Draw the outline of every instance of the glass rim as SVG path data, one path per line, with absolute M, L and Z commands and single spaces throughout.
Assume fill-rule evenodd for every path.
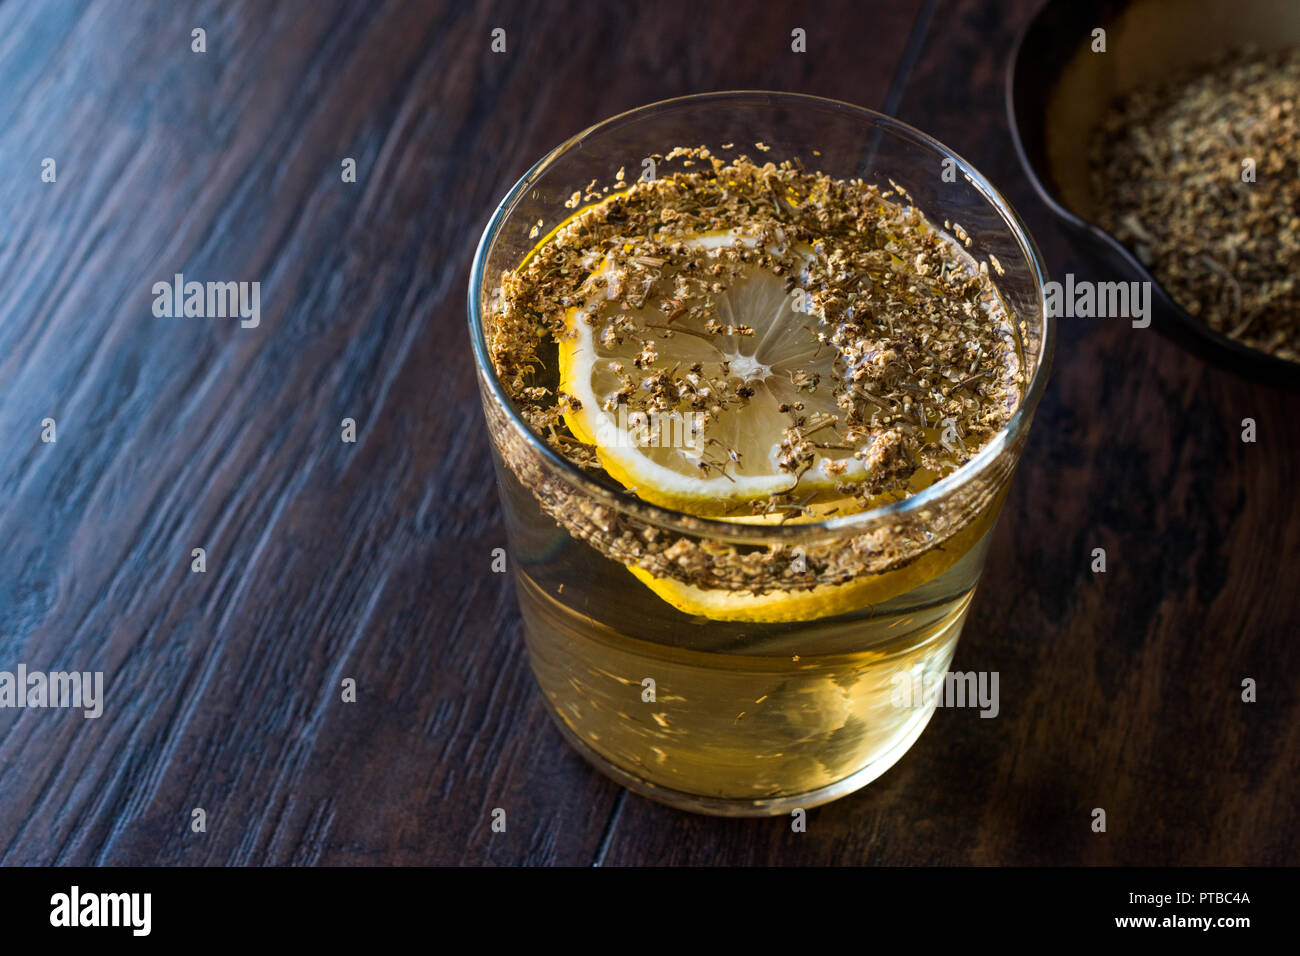
M 1012 441 L 1025 431 L 1046 387 L 1054 352 L 1056 324 L 1047 307 L 1045 292 L 1047 277 L 1039 251 L 1023 221 L 1006 198 L 966 159 L 933 137 L 904 122 L 877 111 L 838 100 L 808 94 L 758 90 L 735 90 L 701 93 L 665 99 L 626 110 L 586 128 L 547 152 L 525 172 L 497 205 L 479 240 L 470 272 L 467 302 L 470 335 L 477 371 L 486 377 L 494 399 L 504 410 L 508 424 L 570 484 L 601 503 L 667 530 L 720 539 L 758 543 L 785 538 L 804 538 L 870 529 L 883 519 L 906 516 L 932 506 L 985 473 Z M 794 524 L 758 525 L 700 516 L 651 503 L 624 490 L 611 488 L 586 474 L 532 431 L 503 387 L 488 352 L 482 316 L 481 288 L 487 257 L 509 213 L 528 189 L 560 160 L 588 138 L 629 118 L 643 116 L 682 105 L 751 98 L 758 106 L 783 101 L 801 102 L 850 114 L 949 157 L 1005 221 L 1032 270 L 1043 320 L 1034 372 L 1014 412 L 1000 430 L 965 464 L 914 495 L 867 510 L 816 521 Z

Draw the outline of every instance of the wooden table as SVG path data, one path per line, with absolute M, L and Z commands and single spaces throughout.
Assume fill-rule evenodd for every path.
M 104 671 L 107 697 L 98 720 L 61 710 L 0 710 L 0 863 L 118 864 L 1168 864 L 1300 863 L 1299 581 L 1300 399 L 1209 370 L 1154 334 L 1115 320 L 1063 319 L 1054 375 L 1007 504 L 954 668 L 1000 672 L 1001 715 L 944 709 L 902 762 L 863 792 L 810 813 L 807 833 L 791 833 L 788 819 L 737 821 L 692 817 L 627 794 L 580 761 L 551 725 L 528 672 L 510 581 L 489 571 L 492 550 L 505 544 L 465 327 L 465 291 L 472 250 L 494 204 L 536 157 L 585 125 L 644 102 L 716 88 L 766 88 L 816 93 L 886 110 L 932 133 L 976 164 L 1026 216 L 1054 274 L 1081 271 L 1025 181 L 1005 130 L 1002 77 L 1012 42 L 1035 0 L 801 4 L 667 2 L 641 4 L 325 2 L 214 4 L 95 2 L 0 4 L 0 669 Z M 260 281 L 260 320 L 155 317 L 153 284 L 179 273 L 195 281 Z M 1242 679 L 1258 681 L 1258 703 L 1242 703 Z M 791 52 L 792 28 L 807 30 L 807 53 Z M 1258 442 L 1241 442 L 1244 417 L 1257 420 Z M 1095 547 L 1107 549 L 1107 573 L 1090 571 Z M 507 809 L 507 832 L 491 831 L 492 809 Z M 1095 807 L 1107 810 L 1107 833 L 1091 832 Z M 494 28 L 506 30 L 506 53 L 490 51 Z M 356 442 L 341 441 L 342 419 L 356 420 Z M 205 548 L 206 571 L 192 572 L 192 549 Z M 344 159 L 356 160 L 356 183 L 342 181 Z M 43 159 L 55 159 L 56 181 L 42 182 Z

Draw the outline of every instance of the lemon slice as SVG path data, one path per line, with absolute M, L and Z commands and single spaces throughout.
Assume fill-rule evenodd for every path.
M 683 316 L 670 323 L 658 304 L 671 294 L 671 282 L 650 290 L 641 309 L 617 313 L 634 323 L 636 334 L 607 340 L 602 333 L 610 310 L 596 312 L 608 283 L 619 283 L 615 262 L 607 255 L 591 275 L 605 279 L 587 301 L 566 311 L 567 336 L 559 344 L 560 388 L 579 402 L 564 415 L 566 423 L 578 439 L 594 446 L 606 472 L 646 501 L 699 515 L 723 515 L 749 502 L 798 488 L 799 496 L 831 495 L 837 482 L 862 478 L 866 467 L 847 449 L 825 449 L 800 478 L 779 465 L 781 435 L 794 421 L 780 406 L 802 403 L 801 415 L 809 422 L 842 417 L 832 392 L 834 348 L 820 343 L 814 334 L 817 316 L 796 310 L 798 296 L 786 293 L 782 279 L 754 266 L 740 273 L 715 300 L 715 320 L 724 326 L 750 326 L 753 335 L 708 333 L 702 319 Z M 658 372 L 675 370 L 678 378 L 698 364 L 703 398 L 730 396 L 717 415 L 692 409 L 688 403 L 653 415 L 633 410 L 617 395 L 630 373 L 635 384 Z M 708 250 L 757 243 L 733 230 L 690 237 L 684 243 Z M 652 364 L 637 369 L 636 358 L 648 344 L 656 354 Z M 834 425 L 819 430 L 818 441 L 835 444 Z M 741 386 L 749 397 L 734 397 Z M 596 327 L 587 319 L 597 314 Z
M 714 620 L 769 623 L 805 621 L 837 615 L 880 604 L 929 582 L 946 571 L 970 550 L 989 529 L 998 512 L 999 499 L 980 516 L 951 538 L 904 566 L 878 574 L 861 577 L 843 584 L 828 584 L 797 591 L 771 591 L 760 594 L 742 590 L 706 589 L 667 578 L 659 578 L 638 567 L 628 566 L 628 570 L 658 596 L 681 612 Z

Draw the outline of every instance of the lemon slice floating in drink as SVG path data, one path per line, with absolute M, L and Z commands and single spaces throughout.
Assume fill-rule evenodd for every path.
M 816 316 L 800 310 L 800 289 L 787 293 L 782 278 L 751 266 L 715 295 L 710 317 L 725 328 L 749 327 L 750 334 L 710 333 L 700 317 L 661 311 L 665 289 L 652 290 L 639 310 L 603 310 L 594 327 L 588 320 L 601 299 L 632 279 L 618 272 L 608 255 L 592 273 L 596 291 L 587 304 L 567 310 L 567 337 L 559 342 L 560 389 L 577 401 L 564 418 L 576 438 L 594 446 L 606 472 L 648 502 L 702 516 L 734 514 L 749 502 L 797 489 L 799 497 L 833 495 L 836 483 L 862 477 L 865 469 L 848 448 L 824 448 L 812 468 L 800 476 L 780 466 L 782 432 L 793 424 L 792 408 L 808 423 L 824 422 L 819 441 L 834 445 L 833 423 L 843 417 L 832 393 L 834 348 L 817 341 Z M 642 408 L 651 396 L 646 384 L 657 372 L 670 371 L 691 390 L 671 407 L 655 412 Z M 694 236 L 685 243 L 706 249 L 755 243 L 730 231 Z M 628 335 L 614 320 L 629 321 L 636 331 Z
M 880 604 L 929 582 L 945 572 L 971 548 L 989 528 L 998 509 L 992 508 L 948 540 L 904 566 L 878 574 L 863 576 L 842 584 L 823 584 L 807 590 L 773 591 L 757 594 L 742 590 L 707 589 L 668 578 L 657 577 L 638 567 L 628 567 L 629 571 L 661 598 L 683 613 L 718 620 L 773 623 L 811 620 L 842 614 Z

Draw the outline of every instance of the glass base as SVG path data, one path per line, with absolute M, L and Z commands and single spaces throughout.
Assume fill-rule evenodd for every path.
M 547 701 L 547 711 L 565 739 L 591 765 L 627 789 L 651 800 L 681 810 L 722 817 L 758 817 L 784 815 L 796 809 L 810 809 L 833 801 L 861 789 L 881 776 L 905 754 L 919 737 L 933 716 L 933 707 L 892 746 L 870 763 L 846 777 L 827 786 L 795 795 L 754 800 L 748 799 L 712 797 L 665 788 L 644 780 L 612 763 L 579 738 Z

